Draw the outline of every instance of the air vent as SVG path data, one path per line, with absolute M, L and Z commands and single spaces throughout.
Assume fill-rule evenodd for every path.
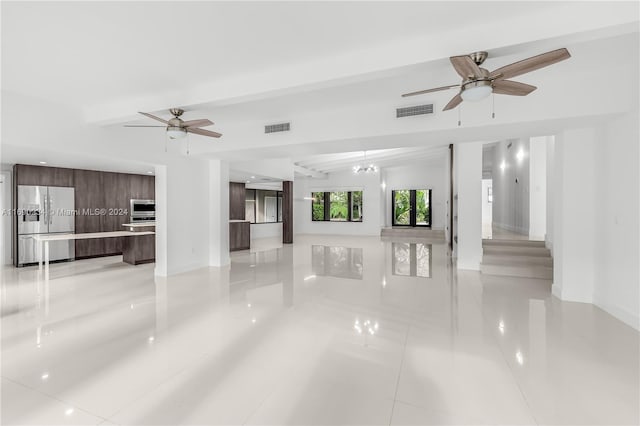
M 433 104 L 427 104 L 425 105 L 414 106 L 410 107 L 398 108 L 396 110 L 397 115 L 395 116 L 398 118 L 412 116 L 420 115 L 429 114 L 433 113 Z
M 290 123 L 279 123 L 281 124 L 277 124 L 267 125 L 265 127 L 265 133 L 270 133 L 288 131 L 290 130 Z

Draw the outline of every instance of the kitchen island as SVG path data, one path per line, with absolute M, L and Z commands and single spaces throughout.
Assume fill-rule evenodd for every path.
M 112 231 L 108 232 L 86 233 L 79 233 L 34 235 L 32 238 L 36 241 L 38 249 L 38 264 L 39 270 L 45 267 L 45 275 L 48 279 L 49 263 L 49 242 L 54 241 L 77 240 L 100 238 L 109 238 L 126 237 L 123 249 L 123 260 L 128 263 L 135 264 L 151 262 L 155 259 L 149 259 L 149 250 L 142 250 L 142 245 L 149 246 L 148 241 L 142 241 L 141 238 L 155 238 L 155 232 L 149 231 Z M 154 250 L 153 257 L 155 257 L 155 244 L 153 244 Z

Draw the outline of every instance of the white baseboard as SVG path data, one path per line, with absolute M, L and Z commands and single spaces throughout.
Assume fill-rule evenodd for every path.
M 636 330 L 640 331 L 640 316 L 636 313 L 631 312 L 624 308 L 619 306 L 610 304 L 605 302 L 596 300 L 593 305 L 595 305 L 604 311 L 608 313 L 617 319 L 630 326 Z

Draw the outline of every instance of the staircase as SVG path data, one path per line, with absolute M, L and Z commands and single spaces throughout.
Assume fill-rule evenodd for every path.
M 433 230 L 428 228 L 410 227 L 388 227 L 381 229 L 381 237 L 404 238 L 423 238 L 440 241 L 444 242 L 445 239 L 444 230 Z
M 483 240 L 483 257 L 480 269 L 483 274 L 510 276 L 545 279 L 551 280 L 553 277 L 553 259 L 545 245 L 544 241 L 510 240 Z

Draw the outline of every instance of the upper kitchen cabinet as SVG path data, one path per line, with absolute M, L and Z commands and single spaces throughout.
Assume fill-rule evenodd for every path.
M 130 184 L 129 193 L 131 199 L 146 199 L 155 200 L 155 176 L 134 175 L 130 175 Z
M 74 187 L 74 169 L 17 164 L 14 167 L 14 178 L 17 185 L 57 186 L 64 187 Z

